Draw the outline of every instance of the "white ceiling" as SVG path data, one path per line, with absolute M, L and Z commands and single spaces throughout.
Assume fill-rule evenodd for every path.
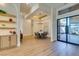
M 20 9 L 21 13 L 25 15 L 26 14 L 28 14 L 31 10 L 31 6 L 30 5 L 25 3 L 21 3 L 20 5 Z
M 26 18 L 28 19 L 36 15 L 42 11 L 42 12 L 47 13 L 47 11 L 49 11 L 48 14 L 50 12 L 50 8 L 56 8 L 56 9 L 61 7 L 65 5 L 66 4 L 68 3 L 39 3 L 39 9 L 38 9 Z M 25 4 L 22 4 L 21 8 L 21 12 L 23 12 L 27 14 L 30 12 L 31 8 L 31 7 Z M 34 4 L 33 2 L 32 4 Z
M 67 4 L 68 3 L 43 3 L 40 5 L 44 5 L 55 8 L 59 8 Z
M 31 15 L 26 18 L 27 19 L 29 19 L 30 17 L 30 20 L 33 16 L 37 16 L 37 17 L 44 15 L 48 15 L 48 13 L 46 11 L 42 10 L 39 8 L 35 11 L 31 14 Z M 38 16 L 38 15 L 39 15 L 40 16 Z

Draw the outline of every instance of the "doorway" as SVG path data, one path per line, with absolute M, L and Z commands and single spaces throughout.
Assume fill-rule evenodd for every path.
M 57 20 L 57 40 L 60 41 L 73 44 L 79 45 L 79 15 L 75 15 L 77 16 L 73 16 L 62 18 Z

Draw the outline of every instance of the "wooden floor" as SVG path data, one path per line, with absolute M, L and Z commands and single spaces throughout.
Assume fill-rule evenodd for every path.
M 0 51 L 0 55 L 5 56 L 74 56 L 72 55 L 77 56 L 79 56 L 79 46 L 75 46 L 75 45 L 68 44 L 61 42 L 58 41 L 54 42 L 50 42 L 50 39 L 42 39 L 44 40 L 39 39 L 35 39 L 32 37 L 24 37 L 23 44 L 22 42 L 21 47 L 17 48 L 14 48 Z

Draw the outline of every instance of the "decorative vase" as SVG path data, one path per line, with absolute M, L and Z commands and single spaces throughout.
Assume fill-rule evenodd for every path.
M 12 22 L 12 19 L 10 17 L 9 21 Z

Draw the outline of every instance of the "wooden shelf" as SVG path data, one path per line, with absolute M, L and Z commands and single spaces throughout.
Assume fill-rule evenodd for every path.
M 0 22 L 9 23 L 17 23 L 13 21 L 12 22 L 8 21 L 0 21 Z
M 6 20 L 0 20 L 1 25 L 3 23 L 5 25 L 4 23 L 13 23 L 11 24 L 15 23 L 14 24 L 17 22 L 13 19 L 11 22 L 10 19 Z M 6 14 L 0 13 L 0 16 L 9 17 L 15 18 L 16 16 L 10 14 Z M 14 27 L 8 27 L 8 25 L 6 26 L 0 26 L 0 29 L 17 29 L 13 26 Z M 6 18 L 5 17 L 5 19 L 6 19 Z
M 10 28 L 6 27 L 4 28 L 0 27 L 0 29 L 17 29 L 15 28 Z
M 0 17 L 1 16 L 13 17 L 15 18 L 16 16 L 15 15 L 7 14 L 0 13 Z

